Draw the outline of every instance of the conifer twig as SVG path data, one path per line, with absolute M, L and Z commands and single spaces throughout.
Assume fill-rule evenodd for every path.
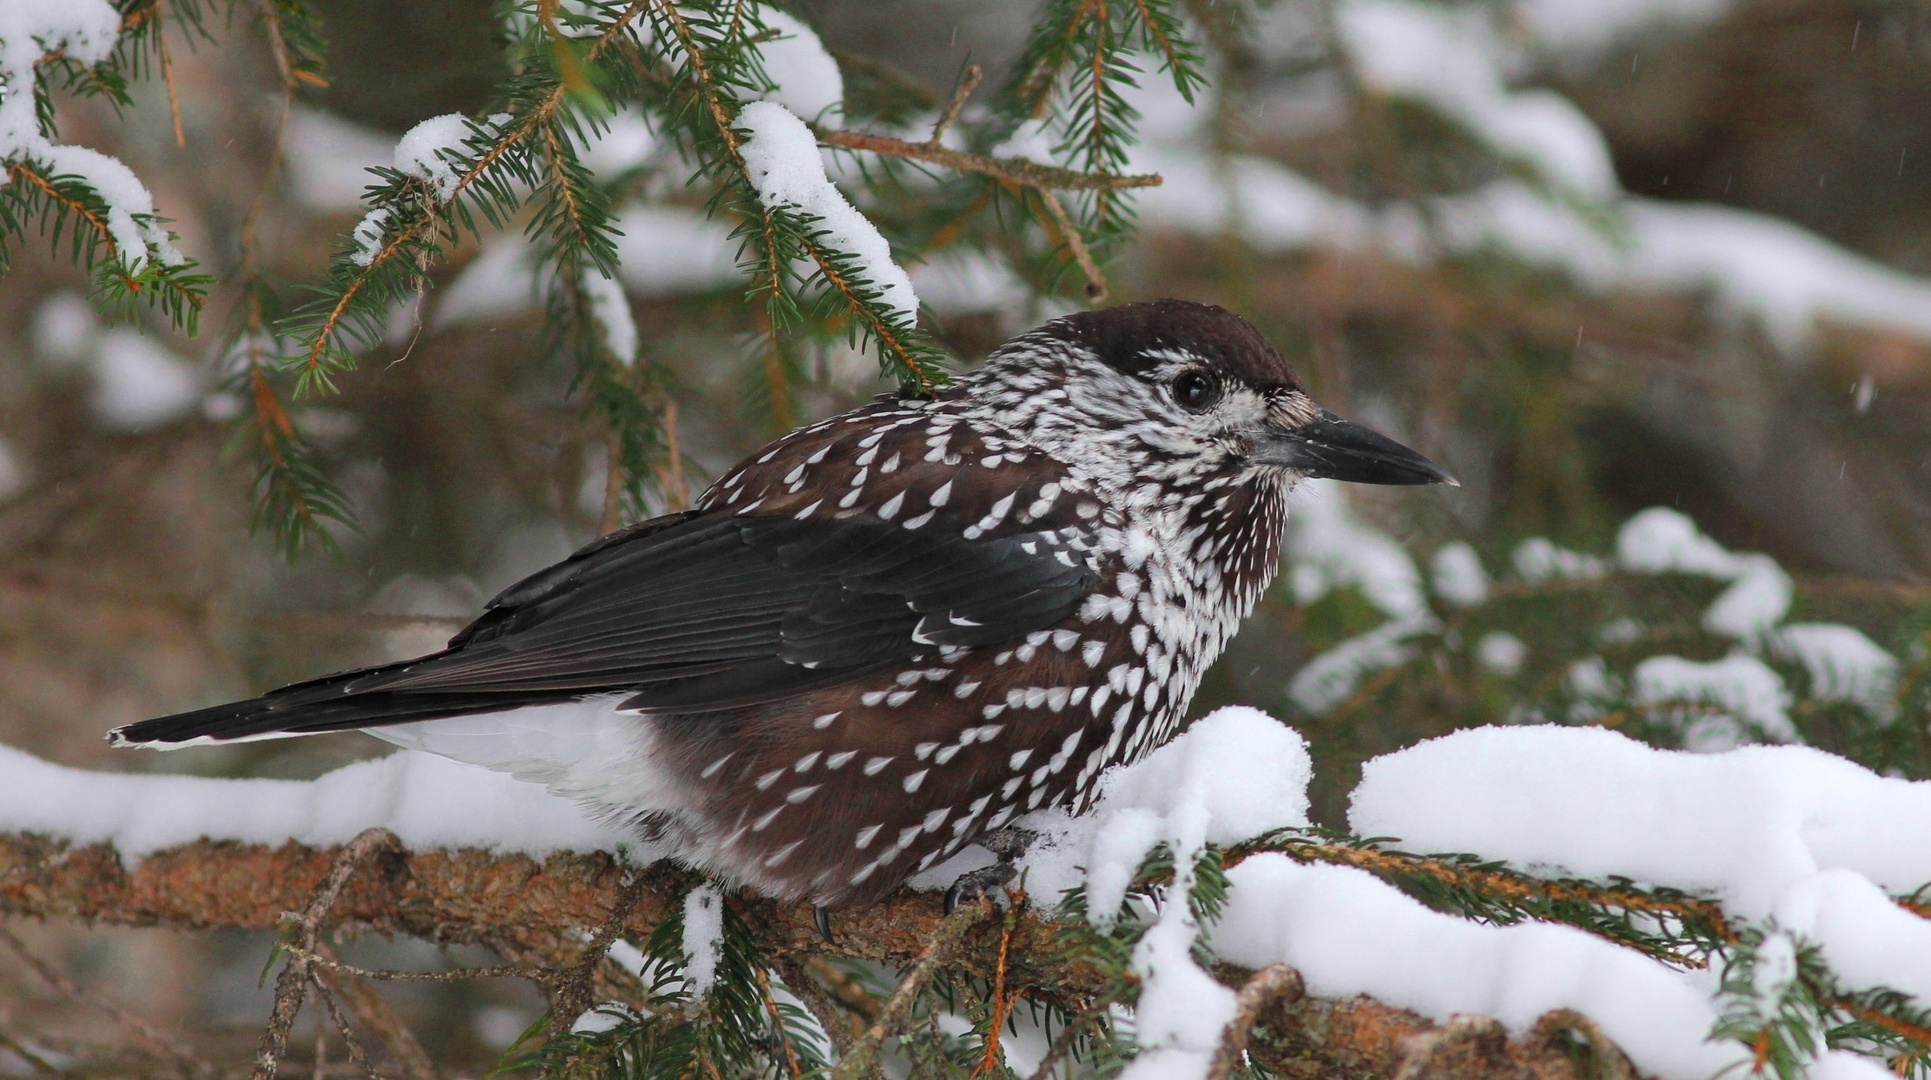
M 987 914 L 993 907 L 989 901 L 966 905 L 942 920 L 933 931 L 921 955 L 904 976 L 880 1010 L 873 1024 L 854 1041 L 849 1053 L 840 1062 L 832 1074 L 833 1080 L 858 1080 L 872 1074 L 881 1045 L 910 1014 L 914 1004 L 936 970 L 967 931 Z
M 73 982 L 31 951 L 10 929 L 0 925 L 0 941 L 4 943 L 45 981 L 63 994 L 101 1012 L 127 1028 L 174 1059 L 186 1074 L 197 1076 L 213 1074 L 214 1067 L 201 1059 L 192 1048 L 178 1038 L 162 1030 L 143 1018 Z
M 964 70 L 958 85 L 951 100 L 936 122 L 926 145 L 932 148 L 941 148 L 944 134 L 956 119 L 968 99 L 980 82 L 983 74 L 982 70 L 977 64 L 969 64 Z
M 553 1033 L 566 1032 L 594 1003 L 593 981 L 609 950 L 622 933 L 629 917 L 643 896 L 645 880 L 641 874 L 632 873 L 621 889 L 605 921 L 588 944 L 572 969 L 557 979 L 552 990 L 551 1027 Z
M 1052 191 L 1040 187 L 1038 194 L 1051 214 L 1066 246 L 1087 280 L 1085 292 L 1089 301 L 1095 303 L 1104 302 L 1109 290 L 1106 281 L 1078 228 L 1072 221 L 1058 198 Z
M 966 173 L 983 175 L 1015 187 L 1043 190 L 1098 191 L 1160 186 L 1164 179 L 1158 174 L 1117 174 L 1086 172 L 1039 164 L 1022 157 L 998 158 L 949 149 L 926 142 L 916 142 L 876 133 L 845 129 L 827 129 L 816 132 L 820 143 L 842 149 L 871 152 L 883 156 L 923 161 Z
M 1208 1073 L 1208 1080 L 1227 1080 L 1243 1063 L 1251 1034 L 1263 1011 L 1277 1002 L 1295 1002 L 1306 993 L 1302 977 L 1296 969 L 1284 963 L 1277 963 L 1262 969 L 1247 980 L 1237 993 L 1235 1015 L 1226 1027 Z
M 313 973 L 322 983 L 342 997 L 361 1021 L 382 1043 L 400 1066 L 407 1080 L 439 1080 L 441 1072 L 420 1042 L 390 1004 L 360 976 L 340 970 L 338 965 L 328 962 L 334 959 L 327 945 L 317 941 L 318 962 L 313 964 Z
M 174 137 L 178 149 L 186 149 L 178 94 L 173 67 L 166 39 L 166 21 L 160 17 L 161 4 L 157 3 L 154 8 L 157 20 L 154 31 L 168 100 Z
M 361 833 L 344 846 L 332 869 L 311 895 L 295 925 L 296 942 L 303 951 L 290 953 L 277 980 L 269 1023 L 263 1031 L 250 1080 L 273 1080 L 291 1029 L 313 977 L 310 956 L 314 955 L 321 923 L 358 867 L 369 855 L 402 853 L 401 841 L 387 828 L 371 828 Z

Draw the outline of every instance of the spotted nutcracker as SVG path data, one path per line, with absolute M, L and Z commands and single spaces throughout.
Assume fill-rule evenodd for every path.
M 1172 734 L 1205 672 L 1276 574 L 1290 488 L 1305 476 L 1390 485 L 1454 482 L 1415 451 L 1317 407 L 1278 352 L 1250 323 L 1218 307 L 1166 300 L 1064 316 L 1007 343 L 978 368 L 924 397 L 895 395 L 788 434 L 727 473 L 687 511 L 628 526 L 510 587 L 437 654 L 291 685 L 255 699 L 132 724 L 110 734 L 114 744 L 173 747 L 352 729 L 545 784 L 666 842 L 687 862 L 768 894 L 833 906 L 867 903 L 983 835 L 1039 807 L 1083 806 L 1108 767 L 1137 760 Z

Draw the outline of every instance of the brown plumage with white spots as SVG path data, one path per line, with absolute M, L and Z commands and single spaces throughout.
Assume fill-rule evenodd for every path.
M 1218 307 L 1163 300 L 1068 316 L 1020 337 L 929 398 L 891 397 L 789 434 L 727 473 L 686 512 L 628 527 L 508 589 L 439 654 L 285 687 L 255 700 L 134 724 L 112 733 L 115 743 L 164 747 L 351 729 L 528 777 L 631 822 L 694 864 L 771 894 L 832 905 L 868 902 L 984 834 L 1042 807 L 1083 805 L 1108 766 L 1137 759 L 1169 737 L 1208 668 L 1274 577 L 1291 485 L 1309 475 L 1375 483 L 1443 483 L 1449 477 L 1415 452 L 1317 408 L 1278 353 L 1251 325 Z

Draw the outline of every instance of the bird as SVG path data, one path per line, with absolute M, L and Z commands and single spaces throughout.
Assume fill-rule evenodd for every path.
M 1169 299 L 1070 313 L 1009 340 L 977 367 L 924 392 L 908 388 L 786 434 L 727 471 L 687 509 L 618 529 L 506 589 L 438 653 L 296 683 L 253 699 L 129 724 L 109 733 L 114 745 L 171 748 L 353 729 L 540 783 L 665 846 L 683 863 L 759 893 L 828 909 L 875 903 L 899 884 L 1041 808 L 1088 809 L 1108 769 L 1139 760 L 1174 734 L 1203 676 L 1277 574 L 1292 488 L 1308 477 L 1397 486 L 1456 482 L 1419 452 L 1317 406 L 1280 352 L 1248 320 L 1215 305 Z

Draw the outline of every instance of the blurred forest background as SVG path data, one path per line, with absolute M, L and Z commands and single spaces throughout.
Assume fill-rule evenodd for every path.
M 1337 824 L 1358 761 L 1462 725 L 1539 718 L 1614 723 L 1671 746 L 1798 738 L 1907 776 L 1931 776 L 1924 712 L 1931 582 L 1931 9 L 1910 0 L 1653 0 L 1647 3 L 1375 4 L 1280 0 L 1239 21 L 1194 4 L 1212 83 L 1196 110 L 1149 90 L 1140 170 L 1169 178 L 1140 197 L 1140 233 L 1109 252 L 1110 302 L 1173 296 L 1221 303 L 1252 319 L 1286 352 L 1321 401 L 1430 453 L 1463 480 L 1459 490 L 1356 490 L 1309 513 L 1333 535 L 1394 538 L 1393 570 L 1321 561 L 1317 536 L 1232 648 L 1194 708 L 1250 702 L 1293 722 L 1317 747 L 1316 813 Z M 327 79 L 298 100 L 272 177 L 280 79 L 249 18 L 209 24 L 221 46 L 171 41 L 182 147 L 160 79 L 137 84 L 134 108 L 59 96 L 61 136 L 126 160 L 215 283 L 198 337 L 99 315 L 85 274 L 39 240 L 21 247 L 0 286 L 0 741 L 70 766 L 304 778 L 388 748 L 359 734 L 157 756 L 108 751 L 107 728 L 437 646 L 498 589 L 593 537 L 606 514 L 607 437 L 573 392 L 574 362 L 553 350 L 515 242 L 466 242 L 332 397 L 299 403 L 297 418 L 361 525 L 291 564 L 253 521 L 252 462 L 236 443 L 223 365 L 241 233 L 256 201 L 259 267 L 293 305 L 361 218 L 365 166 L 388 164 L 398 135 L 432 115 L 485 112 L 507 69 L 486 0 L 316 0 L 329 42 Z M 834 339 L 763 350 L 728 238 L 646 127 L 620 123 L 588 162 L 625 207 L 624 280 L 670 443 L 649 508 L 670 509 L 767 438 L 885 391 L 875 359 Z M 1751 651 L 1788 683 L 1763 700 L 1646 690 L 1633 669 L 1660 653 L 1716 662 L 1745 637 L 1698 621 L 1727 575 L 1634 575 L 1605 562 L 1626 519 L 1654 505 L 1677 509 L 1726 548 L 1769 554 L 1795 584 L 1789 621 L 1849 625 L 1892 660 L 1881 683 L 1836 686 L 1797 649 Z M 813 0 L 791 6 L 840 62 L 850 117 L 931 116 L 970 61 L 998 86 L 1024 43 L 1033 6 L 1023 0 Z M 37 949 L 168 1025 L 247 1045 L 268 1007 L 258 981 L 266 938 L 22 926 Z M 1044 318 L 1084 305 L 1083 280 L 1034 238 L 955 236 L 861 199 L 905 253 L 939 343 L 966 363 Z M 517 986 L 461 984 L 396 991 L 437 1060 L 485 1068 L 542 1007 Z M 0 978 L 0 1012 L 87 1030 L 72 1001 L 18 968 Z M 1310 661 L 1409 616 L 1421 619 L 1323 690 L 1297 678 Z M 1599 175 L 1590 149 L 1509 132 L 1592 128 L 1609 151 Z M 399 943 L 388 962 L 443 964 L 428 945 Z M 1697 710 L 1736 721 L 1714 735 Z M 1476 553 L 1478 594 L 1457 542 Z

